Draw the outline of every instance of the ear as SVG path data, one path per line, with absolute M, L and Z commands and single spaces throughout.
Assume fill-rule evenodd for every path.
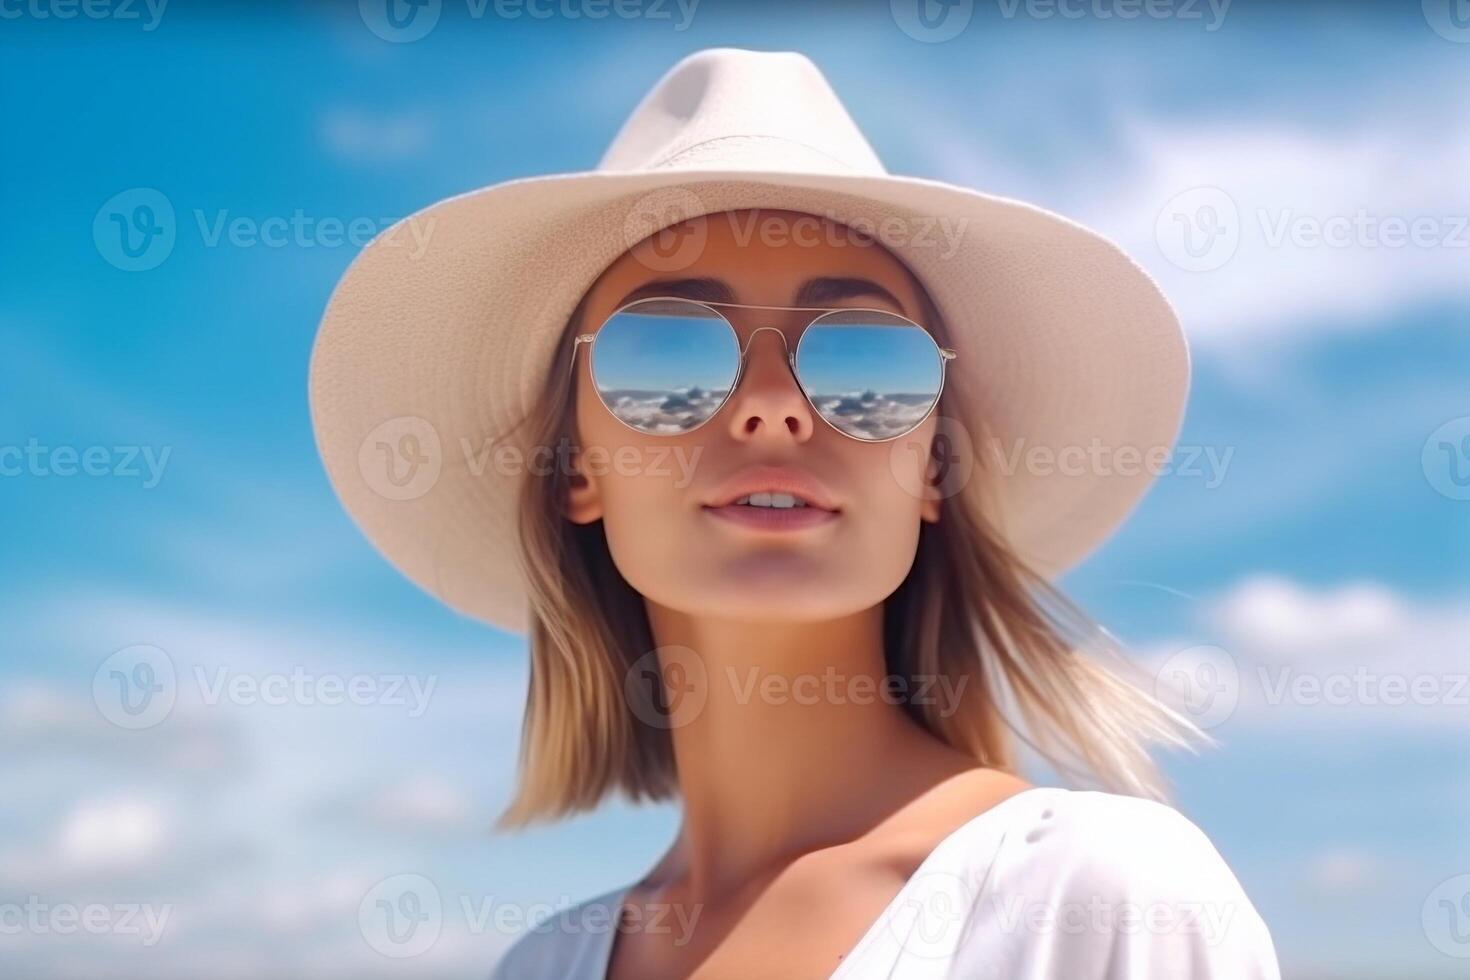
M 603 512 L 599 489 L 596 483 L 583 472 L 580 450 L 570 454 L 568 459 L 569 475 L 565 500 L 563 506 L 564 516 L 574 524 L 588 524 L 602 518 Z

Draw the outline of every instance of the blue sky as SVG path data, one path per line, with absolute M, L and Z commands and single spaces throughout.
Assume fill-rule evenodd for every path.
M 337 505 L 315 455 L 306 409 L 307 354 L 327 295 L 356 250 L 345 230 L 377 229 L 442 197 L 513 177 L 591 168 L 639 96 L 682 55 L 709 45 L 802 50 L 824 70 L 889 169 L 1026 198 L 1092 225 L 1127 247 L 1175 301 L 1192 341 L 1194 385 L 1177 461 L 1122 531 L 1064 583 L 1154 671 L 1217 647 L 1238 673 L 1237 707 L 1212 728 L 1223 750 L 1167 764 L 1182 808 L 1212 836 L 1267 920 L 1291 977 L 1463 976 L 1466 949 L 1434 915 L 1470 868 L 1470 711 L 1451 691 L 1470 666 L 1470 508 L 1450 467 L 1470 409 L 1470 127 L 1470 42 L 1433 0 L 1394 11 L 1239 0 L 1215 15 L 1121 18 L 1122 3 L 1063 4 L 975 3 L 969 25 L 942 44 L 906 35 L 890 7 L 697 3 L 690 19 L 633 18 L 505 17 L 447 0 L 426 37 L 396 44 L 371 30 L 372 3 L 261 8 L 172 0 L 154 21 L 144 5 L 63 21 L 55 4 L 1 5 L 0 85 L 8 153 L 0 190 L 0 334 L 6 347 L 0 443 L 36 460 L 0 475 L 0 613 L 7 628 L 0 646 L 0 902 L 168 906 L 172 916 L 156 944 L 132 935 L 0 934 L 0 947 L 32 976 L 260 976 L 482 976 L 511 935 L 465 910 L 569 903 L 630 880 L 663 848 L 676 815 L 621 807 L 512 838 L 484 831 L 509 796 L 525 679 L 522 641 L 457 618 L 381 561 Z M 442 935 L 428 952 L 404 960 L 381 956 L 358 912 L 380 883 L 403 873 L 427 877 L 445 904 Z M 177 704 L 160 724 L 131 730 L 108 720 L 93 687 L 112 655 L 140 645 L 165 652 L 177 675 Z M 93 224 L 111 199 L 154 190 L 172 211 L 173 249 L 154 268 L 133 272 Z M 221 683 L 298 675 L 403 679 L 403 696 L 361 706 L 211 697 Z M 1424 680 L 1439 696 L 1423 706 L 1271 697 L 1277 683 L 1354 673 Z M 1221 212 L 1236 241 L 1193 255 L 1169 219 Z M 93 452 L 94 475 L 70 474 L 61 447 Z M 1424 242 L 1389 245 L 1388 227 L 1418 220 Z

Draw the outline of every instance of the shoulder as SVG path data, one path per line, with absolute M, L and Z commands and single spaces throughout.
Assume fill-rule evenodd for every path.
M 1204 832 L 1176 809 L 1154 801 L 1093 791 L 1044 790 L 1026 795 L 985 869 L 974 913 L 990 927 L 981 943 L 1001 955 L 1068 965 L 1061 975 L 1103 978 L 1240 978 L 1244 980 L 1277 980 L 1279 973 L 1269 932 L 1231 870 Z
M 1234 884 L 1234 877 L 1210 840 L 1199 827 L 1173 807 L 1151 800 L 1102 792 L 1057 790 L 1040 794 L 1008 831 L 1002 857 L 1010 873 L 1024 872 L 1054 879 L 1061 877 L 1074 887 L 1143 895 L 1155 891 L 1166 894 L 1181 888 L 1198 892 Z
M 601 980 L 605 972 L 607 954 L 611 947 L 625 890 L 619 888 L 560 911 L 531 926 L 512 944 L 495 965 L 491 980 L 520 980 L 537 977 L 556 977 L 568 980 Z

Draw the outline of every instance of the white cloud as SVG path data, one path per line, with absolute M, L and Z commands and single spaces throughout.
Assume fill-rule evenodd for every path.
M 1444 130 L 1379 123 L 1325 133 L 1272 123 L 1243 122 L 1192 127 L 1140 124 L 1131 130 L 1133 166 L 1125 168 L 1123 186 L 1088 217 L 1115 236 L 1159 278 L 1194 339 L 1210 342 L 1258 341 L 1286 331 L 1354 325 L 1426 302 L 1470 299 L 1470 183 L 1470 129 Z M 1182 269 L 1184 234 L 1189 234 L 1203 271 Z M 1239 234 L 1233 256 L 1226 237 L 1211 238 L 1205 226 L 1214 214 L 1223 232 Z M 1173 200 L 1183 213 L 1164 215 Z M 1217 187 L 1224 196 L 1199 191 Z
M 238 774 L 243 749 L 240 727 L 216 712 L 211 714 L 194 709 L 177 711 L 165 726 L 126 732 L 109 723 L 89 695 L 90 689 L 79 683 L 64 689 L 48 682 L 22 681 L 0 695 L 0 737 L 11 751 L 0 763 L 0 771 L 36 756 L 55 761 L 81 759 L 96 763 L 105 762 L 115 772 L 161 776 L 177 774 L 196 778 L 200 775 L 229 776 Z
M 24 882 L 28 887 L 91 884 L 150 872 L 175 844 L 173 832 L 178 817 L 172 807 L 162 801 L 133 796 L 76 799 L 46 840 L 29 842 L 0 852 L 0 884 L 18 885 Z
M 1159 681 L 1158 690 L 1218 736 L 1249 729 L 1350 731 L 1470 729 L 1470 605 L 1463 601 L 1436 603 L 1411 600 L 1378 583 L 1360 582 L 1315 590 L 1279 576 L 1263 575 L 1247 579 L 1205 605 L 1198 637 L 1157 645 L 1142 660 Z
M 1346 644 L 1369 642 L 1380 644 L 1393 640 L 1396 633 L 1408 627 L 1409 611 L 1404 602 L 1381 584 L 1361 581 L 1322 591 L 1310 591 L 1283 576 L 1262 575 L 1245 580 L 1219 600 L 1210 614 L 1217 626 L 1229 632 L 1233 640 L 1257 651 L 1289 654 L 1299 651 L 1309 654 L 1327 648 L 1339 649 Z
M 456 893 L 483 878 L 471 865 L 514 845 L 481 834 L 495 815 L 483 801 L 503 793 L 514 766 L 526 667 L 522 658 L 496 654 L 501 641 L 487 631 L 473 647 L 369 623 L 253 614 L 110 591 L 8 595 L 10 643 L 48 671 L 0 690 L 0 769 L 12 831 L 0 851 L 0 887 L 41 895 L 48 903 L 145 902 L 170 910 L 166 933 L 147 953 L 151 977 L 297 975 L 370 977 L 402 969 L 369 948 L 358 931 L 358 905 L 375 882 L 405 869 L 423 869 Z M 305 668 L 311 677 L 416 675 L 444 678 L 421 718 L 394 704 L 332 707 L 313 700 L 279 705 L 205 698 L 195 667 L 257 679 Z M 93 671 L 113 649 L 140 640 L 167 650 L 177 668 L 178 703 L 153 727 L 129 731 L 110 723 L 94 702 Z M 26 976 L 126 976 L 136 973 L 141 950 L 117 944 L 118 937 L 0 936 L 0 944 Z M 467 934 L 456 920 L 416 970 L 449 974 L 487 969 L 504 936 Z M 424 769 L 427 752 L 448 771 L 465 774 L 465 787 Z
M 132 870 L 143 866 L 158 857 L 168 841 L 171 818 L 165 808 L 154 801 L 121 798 L 80 802 L 64 818 L 58 834 L 57 856 L 64 866 L 89 870 Z
M 265 931 L 286 934 L 308 934 L 354 920 L 359 903 L 375 883 L 371 875 L 338 870 L 306 880 L 272 881 L 259 891 L 252 889 L 246 894 L 239 894 L 234 902 L 224 903 L 224 908 L 215 907 L 214 911 L 236 910 L 244 920 L 257 922 Z
M 1013 148 L 976 135 L 973 121 L 962 115 L 913 135 L 926 147 L 936 177 L 1032 201 L 1093 227 L 1119 244 L 1156 278 L 1178 311 L 1192 342 L 1259 353 L 1270 348 L 1265 342 L 1320 331 L 1368 328 L 1390 316 L 1425 304 L 1470 302 L 1470 128 L 1462 114 L 1376 111 L 1330 124 L 1299 122 L 1261 106 L 1255 114 L 1224 119 L 1197 115 L 1182 117 L 1122 110 L 1103 136 L 1058 132 L 1035 120 L 1022 127 L 1053 154 L 1042 168 L 1020 162 Z M 1449 80 L 1425 78 L 1422 87 L 1465 85 L 1462 74 Z M 1216 216 L 1224 234 L 1207 238 L 1205 225 Z M 1186 229 L 1198 257 L 1183 252 Z M 1420 93 L 1409 90 L 1398 97 L 1406 105 Z
M 471 826 L 473 808 L 471 802 L 460 788 L 437 776 L 422 774 L 412 777 L 399 784 L 382 785 L 367 802 L 366 809 L 370 819 L 384 826 L 415 831 L 463 830 Z
M 321 120 L 321 136 L 328 149 L 340 156 L 363 162 L 396 161 L 420 156 L 432 143 L 433 126 L 429 117 L 421 112 L 371 112 L 363 109 L 337 108 L 324 113 Z
M 1315 890 L 1326 896 L 1339 897 L 1349 894 L 1364 894 L 1381 882 L 1390 869 L 1380 857 L 1360 848 L 1348 846 L 1334 846 L 1321 851 L 1311 857 L 1307 871 L 1307 883 Z

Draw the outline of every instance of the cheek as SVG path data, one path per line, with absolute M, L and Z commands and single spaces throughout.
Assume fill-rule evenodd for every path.
M 853 532 L 855 553 L 851 558 L 871 569 L 889 591 L 898 587 L 912 565 L 920 534 L 924 504 L 921 496 L 930 434 L 921 431 L 896 443 L 854 446 L 853 481 L 859 505 L 855 510 Z
M 577 415 L 581 473 L 595 486 L 601 506 L 603 527 L 614 562 L 625 578 L 642 592 L 670 561 L 669 548 L 687 537 L 692 503 L 691 490 L 704 449 L 693 438 L 649 436 L 636 432 L 615 419 L 588 389 L 586 395 L 592 401 L 579 400 Z
M 578 402 L 577 419 L 578 442 L 582 450 L 582 473 L 596 485 L 606 513 L 604 519 L 621 524 L 626 517 L 662 511 L 675 499 L 682 499 L 691 484 L 703 451 L 694 436 L 650 436 L 632 429 L 615 419 L 590 390 Z
M 630 442 L 614 452 L 612 464 L 598 482 L 603 508 L 602 526 L 613 562 L 624 579 L 640 594 L 674 608 L 697 608 L 700 604 L 690 602 L 689 590 L 700 573 L 695 566 L 701 550 L 696 540 L 700 516 L 674 460 L 680 447 L 648 446 Z M 626 465 L 618 466 L 619 455 Z

